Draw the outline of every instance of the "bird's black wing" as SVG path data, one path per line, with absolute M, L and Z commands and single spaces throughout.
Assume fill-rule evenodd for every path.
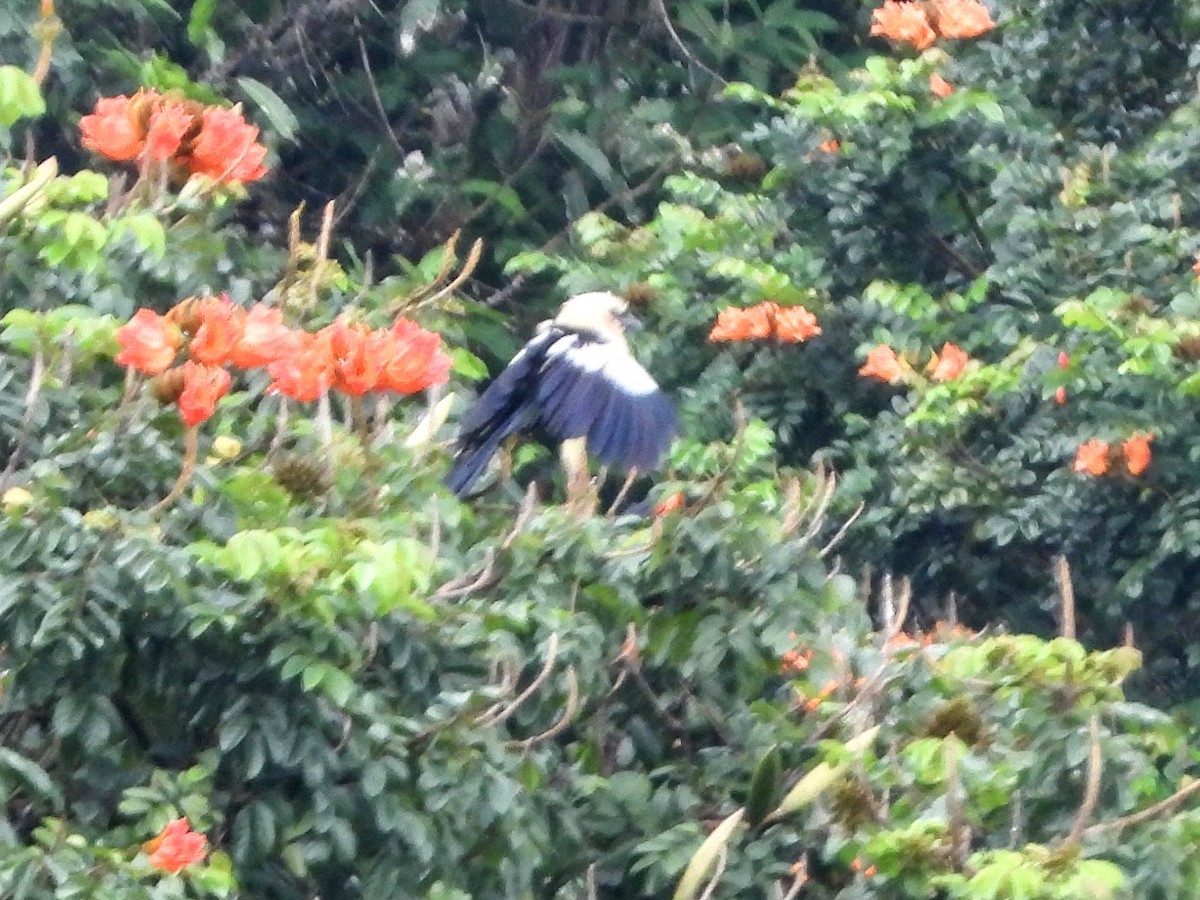
M 658 466 L 677 430 L 673 405 L 650 376 L 621 343 L 596 339 L 587 333 L 564 331 L 547 346 L 537 381 L 538 423 L 557 440 L 586 437 L 588 452 L 607 464 L 646 471 Z
M 546 350 L 558 336 L 551 329 L 535 335 L 483 392 L 461 425 L 454 463 L 446 478 L 447 485 L 459 496 L 464 495 L 506 438 L 532 425 L 537 419 L 535 403 L 539 373 L 545 359 Z

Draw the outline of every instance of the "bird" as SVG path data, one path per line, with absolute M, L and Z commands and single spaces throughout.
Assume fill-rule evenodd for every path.
M 624 332 L 640 329 L 641 323 L 630 313 L 625 299 L 606 291 L 590 291 L 573 296 L 563 304 L 554 318 L 538 324 L 535 334 L 483 392 L 460 426 L 455 456 L 445 484 L 459 497 L 465 497 L 498 449 L 511 437 L 528 432 L 560 443 L 560 457 L 567 476 L 568 505 L 586 504 L 590 485 L 588 456 L 631 473 L 629 477 L 658 467 L 677 432 L 677 419 L 673 404 L 654 379 L 631 354 Z

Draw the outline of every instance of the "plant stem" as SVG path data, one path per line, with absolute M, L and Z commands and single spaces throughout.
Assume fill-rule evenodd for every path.
M 148 510 L 149 514 L 153 516 L 170 507 L 182 494 L 194 474 L 198 448 L 198 426 L 189 426 L 185 434 L 185 448 L 179 476 L 170 491 L 157 503 Z

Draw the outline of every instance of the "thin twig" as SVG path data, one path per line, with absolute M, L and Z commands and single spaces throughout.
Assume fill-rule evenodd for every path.
M 1089 723 L 1089 751 L 1085 789 L 1083 800 L 1070 832 L 1062 842 L 1065 847 L 1079 842 L 1096 808 L 1099 796 L 1103 762 L 1100 743 L 1098 719 L 1094 714 Z
M 457 577 L 448 581 L 433 592 L 432 598 L 436 600 L 445 599 L 451 599 L 472 594 L 476 591 L 491 585 L 497 580 L 494 576 L 495 572 L 496 552 L 495 548 L 488 548 L 485 553 L 483 565 L 479 573 L 468 573 Z
M 363 70 L 365 74 L 369 90 L 384 129 L 394 149 L 402 160 L 405 155 L 405 151 L 392 128 L 370 64 L 366 46 L 360 33 L 357 38 Z M 356 31 L 360 29 L 361 25 L 356 15 L 354 24 Z
M 631 468 L 628 473 L 621 488 L 606 513 L 606 517 L 613 517 L 627 496 L 631 488 L 639 473 L 636 468 Z
M 695 65 L 722 85 L 727 84 L 726 80 L 696 57 L 690 50 L 679 35 L 670 19 L 666 6 L 665 0 L 653 0 L 653 8 L 671 40 L 683 55 L 687 61 Z
M 7 490 L 11 478 L 19 466 L 31 435 L 36 402 L 39 398 L 45 375 L 45 356 L 40 339 L 35 345 L 29 384 L 25 396 L 24 409 L 13 448 L 3 472 L 0 476 L 0 494 Z
M 566 729 L 574 719 L 580 707 L 580 695 L 578 681 L 574 668 L 570 667 L 566 670 L 567 686 L 567 698 L 563 713 L 557 721 L 547 730 L 523 740 L 510 742 L 505 745 L 511 749 L 527 751 L 538 744 L 556 736 Z
M 965 867 L 970 850 L 970 831 L 965 814 L 958 763 L 958 755 L 960 743 L 956 738 L 945 742 L 944 747 L 946 754 L 946 778 L 947 788 L 946 805 L 951 847 L 951 859 L 957 871 L 961 871 Z
M 1200 791 L 1200 779 L 1196 779 L 1177 791 L 1169 797 L 1142 810 L 1110 821 L 1097 823 L 1084 829 L 1081 836 L 1089 836 L 1114 831 L 1119 831 L 1127 827 L 1137 825 L 1155 818 L 1172 810 L 1194 794 Z
M 1055 577 L 1059 592 L 1061 603 L 1061 615 L 1060 632 L 1062 637 L 1074 640 L 1076 636 L 1076 605 L 1069 565 L 1064 554 L 1055 559 L 1056 566 Z
M 557 656 L 559 637 L 557 632 L 553 632 L 548 639 L 546 651 L 546 658 L 542 669 L 532 682 L 515 698 L 494 714 L 480 718 L 479 724 L 485 727 L 494 727 L 504 722 L 545 683 L 551 673 Z
M 168 493 L 148 510 L 149 516 L 154 516 L 168 508 L 180 497 L 190 481 L 191 477 L 194 472 L 198 448 L 198 426 L 189 426 L 185 433 L 185 443 L 184 454 L 179 475 L 176 481 Z
M 699 896 L 698 900 L 711 900 L 715 892 L 718 883 L 726 867 L 727 859 L 727 848 L 722 845 L 713 874 L 704 890 Z
M 865 500 L 860 502 L 854 513 L 848 518 L 830 540 L 818 553 L 821 558 L 825 557 L 838 545 L 854 522 L 859 518 L 865 509 Z
M 802 857 L 793 868 L 794 870 L 794 875 L 792 883 L 787 892 L 781 894 L 780 900 L 795 900 L 801 890 L 808 881 L 807 859 Z

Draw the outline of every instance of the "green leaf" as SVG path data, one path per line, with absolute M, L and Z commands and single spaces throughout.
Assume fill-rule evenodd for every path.
M 187 33 L 189 41 L 195 46 L 203 46 L 206 36 L 210 29 L 210 22 L 218 0 L 197 0 L 193 5 L 187 26 Z
M 38 797 L 52 804 L 55 810 L 61 809 L 63 802 L 62 794 L 45 770 L 24 756 L 6 747 L 0 746 L 0 774 L 6 772 L 14 776 L 24 784 L 26 788 Z
M 18 67 L 4 64 L 0 69 L 0 125 L 10 127 L 21 118 L 31 118 L 41 116 L 45 111 L 45 103 L 38 86 L 31 76 Z
M 299 129 L 299 123 L 294 113 L 278 95 L 266 85 L 250 77 L 242 76 L 237 79 L 239 86 L 266 117 L 276 132 L 285 140 L 294 141 Z
M 748 824 L 753 827 L 763 820 L 774 805 L 778 791 L 781 772 L 781 761 L 779 748 L 777 744 L 769 749 L 760 761 L 754 772 L 747 795 L 746 810 L 746 819 Z

